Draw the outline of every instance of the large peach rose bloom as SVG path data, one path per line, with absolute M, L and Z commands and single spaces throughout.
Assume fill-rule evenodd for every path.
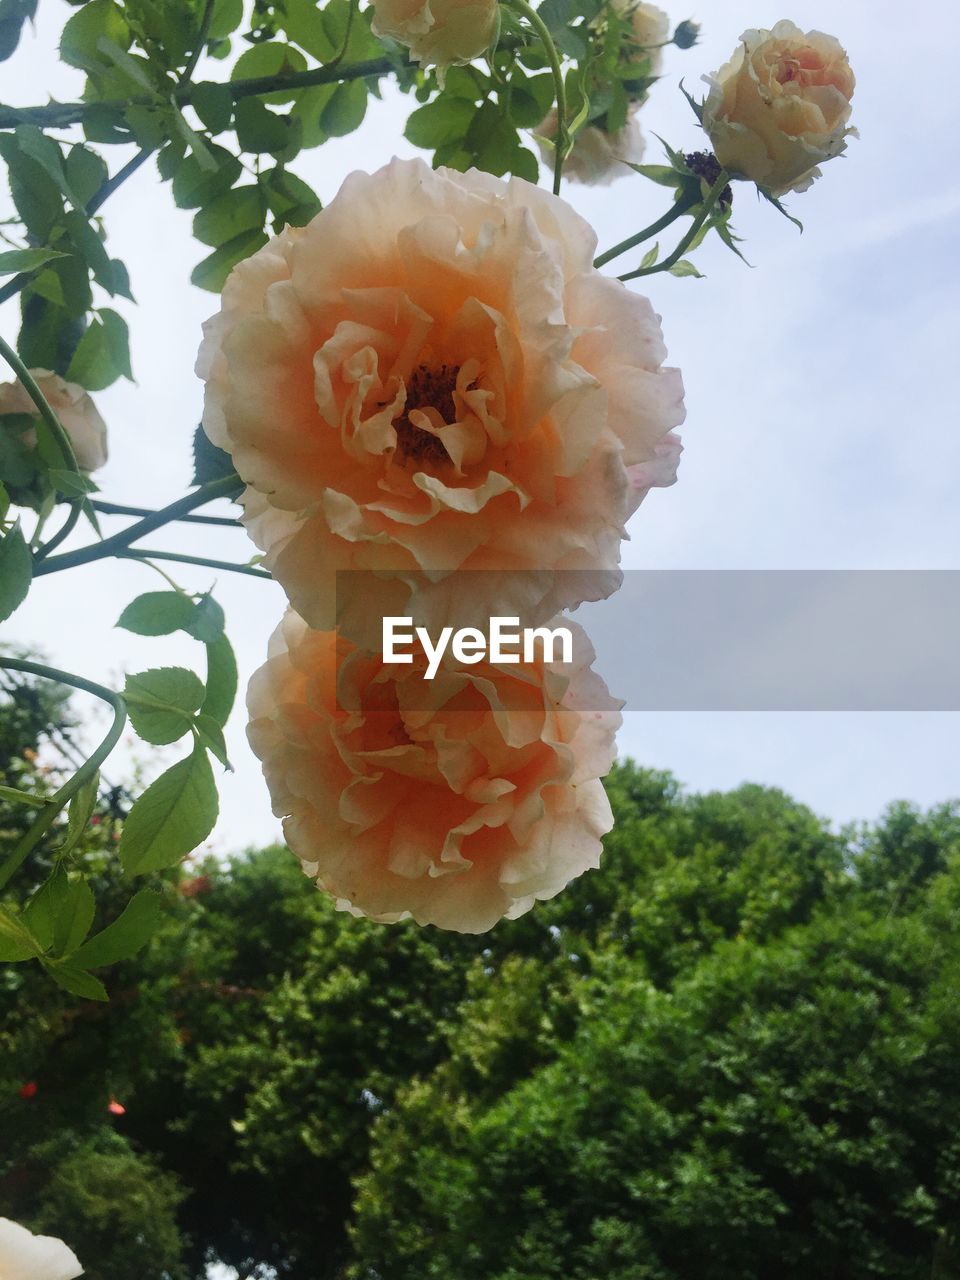
M 424 65 L 436 65 L 443 72 L 449 65 L 465 63 L 481 56 L 490 46 L 495 35 L 498 6 L 497 0 L 373 0 L 372 31 L 378 36 L 392 38 L 409 49 L 412 58 Z
M 620 707 L 590 668 L 593 653 L 580 628 L 567 621 L 575 640 L 573 663 L 564 667 L 544 663 L 459 665 L 446 662 L 429 685 L 422 678 L 423 664 L 395 665 L 353 648 L 335 633 L 312 631 L 290 611 L 272 639 L 267 663 L 252 677 L 248 693 L 250 743 L 263 764 L 275 814 L 283 818 L 285 838 L 311 878 L 336 898 L 338 907 L 388 923 L 404 919 L 477 934 L 557 893 L 572 879 L 599 862 L 602 836 L 613 827 L 612 813 L 600 780 L 612 763 Z
M 45 369 L 31 369 L 31 373 L 40 391 L 57 416 L 71 442 L 80 470 L 89 473 L 103 466 L 107 460 L 107 430 L 106 425 L 89 395 L 83 388 Z M 19 380 L 0 384 L 0 415 L 13 414 L 39 417 L 36 405 Z M 26 443 L 35 443 L 35 436 Z
M 655 458 L 658 444 L 684 417 L 680 372 L 666 368 L 659 321 L 647 300 L 593 269 L 595 233 L 565 202 L 519 178 L 507 182 L 477 171 L 430 170 L 422 161 L 394 161 L 373 175 L 351 174 L 334 201 L 303 229 L 288 229 L 234 270 L 224 288 L 221 311 L 206 325 L 197 370 L 207 382 L 203 425 L 212 441 L 229 452 L 246 485 L 244 521 L 297 611 L 318 630 L 334 625 L 333 569 L 372 569 L 442 578 L 456 569 L 609 569 L 617 564 L 625 523 L 640 499 L 631 472 Z M 512 613 L 505 600 L 492 598 L 490 613 Z
M 19 1224 L 5 1218 L 0 1218 L 0 1280 L 74 1280 L 82 1275 L 83 1269 L 74 1253 L 59 1238 L 35 1235 Z
M 855 79 L 844 49 L 834 37 L 815 31 L 804 33 L 791 22 L 783 20 L 771 30 L 748 30 L 733 58 L 713 76 L 704 78 L 711 87 L 703 110 L 703 124 L 720 162 L 731 174 L 751 180 L 777 197 L 791 190 L 805 191 L 820 174 L 819 165 L 846 150 L 846 137 L 856 131 L 848 127 Z

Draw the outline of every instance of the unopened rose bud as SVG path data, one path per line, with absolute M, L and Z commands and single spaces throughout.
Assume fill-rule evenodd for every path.
M 781 21 L 771 30 L 747 30 L 736 54 L 715 76 L 705 78 L 712 88 L 703 108 L 702 122 L 720 162 L 732 175 L 751 180 L 774 197 L 807 189 L 820 173 L 818 165 L 846 150 L 846 135 L 856 132 L 848 127 L 855 82 L 845 51 L 834 37 L 814 31 L 804 34 L 791 21 Z
M 681 49 L 689 49 L 698 43 L 701 25 L 690 20 L 685 20 L 678 25 L 673 36 L 673 43 Z

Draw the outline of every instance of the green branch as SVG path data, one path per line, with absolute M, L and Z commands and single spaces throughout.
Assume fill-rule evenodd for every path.
M 557 116 L 557 126 L 554 143 L 554 171 L 553 194 L 559 195 L 564 160 L 570 148 L 570 139 L 567 131 L 565 83 L 559 56 L 551 34 L 540 14 L 524 0 L 504 0 L 505 4 L 524 17 L 540 38 L 549 61 L 554 81 Z
M 662 217 L 639 232 L 616 245 L 594 259 L 593 266 L 598 269 L 610 261 L 658 234 L 674 221 L 688 212 L 699 201 L 699 193 L 694 193 L 677 201 Z
M 116 552 L 117 557 L 147 561 L 158 559 L 190 564 L 272 580 L 272 574 L 255 566 L 153 549 L 129 549 Z
M 125 530 L 102 541 L 83 548 L 44 560 L 35 566 L 34 577 L 84 564 L 114 555 L 127 550 L 131 544 L 153 531 L 214 499 L 234 495 L 241 483 L 235 474 L 208 483 L 173 503 L 147 516 Z
M 114 714 L 113 722 L 107 734 L 94 752 L 42 807 L 33 822 L 0 866 L 0 890 L 6 885 L 76 792 L 97 774 L 101 765 L 113 750 L 120 738 L 126 721 L 126 708 L 123 698 L 118 694 L 98 684 L 64 671 L 24 660 L 2 657 L 0 667 L 34 675 L 79 689 L 103 700 L 112 707 Z
M 729 174 L 722 169 L 716 182 L 710 190 L 690 228 L 671 255 L 661 262 L 648 267 L 642 267 L 618 277 L 623 282 L 669 270 L 679 261 L 692 245 L 713 212 L 714 208 L 729 180 Z
M 392 58 L 385 56 L 345 65 L 327 65 L 302 71 L 239 79 L 226 84 L 235 102 L 247 97 L 265 95 L 279 90 L 290 91 L 327 84 L 386 75 L 404 65 Z M 156 106 L 156 97 L 142 95 L 134 98 L 90 103 L 51 103 L 47 105 L 23 108 L 0 107 L 0 129 L 12 129 L 21 124 L 33 124 L 45 128 L 60 128 L 83 122 L 91 112 L 102 114 L 104 110 L 122 112 L 133 106 Z M 189 103 L 194 89 L 193 84 L 181 84 L 173 91 L 172 98 L 180 105 Z

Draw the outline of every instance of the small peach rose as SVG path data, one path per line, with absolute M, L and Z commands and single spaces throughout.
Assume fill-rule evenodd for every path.
M 306 228 L 288 229 L 234 269 L 224 289 L 221 312 L 207 323 L 197 367 L 206 384 L 204 427 L 211 440 L 228 452 L 246 485 L 244 522 L 296 610 L 318 630 L 335 625 L 333 571 L 355 569 L 428 577 L 439 585 L 456 570 L 608 570 L 616 566 L 625 523 L 638 504 L 629 468 L 655 459 L 658 444 L 684 417 L 680 372 L 667 368 L 658 318 L 647 300 L 592 268 L 595 233 L 565 202 L 519 178 L 507 182 L 478 171 L 432 170 L 421 161 L 394 161 L 373 175 L 353 173 L 331 203 Z M 491 573 L 490 613 L 511 613 L 496 586 L 497 573 Z
M 569 881 L 599 863 L 602 836 L 612 827 L 612 814 L 600 779 L 611 766 L 620 707 L 590 668 L 593 653 L 580 627 L 564 619 L 574 638 L 573 662 L 564 668 L 547 663 L 443 665 L 430 685 L 423 680 L 423 662 L 402 666 L 353 648 L 335 633 L 312 631 L 291 611 L 271 639 L 268 662 L 253 676 L 248 691 L 249 739 L 262 764 L 276 815 L 282 817 L 287 842 L 316 883 L 336 898 L 338 907 L 388 923 L 406 918 L 461 932 L 480 933 L 558 893 Z
M 0 1280 L 74 1280 L 82 1275 L 83 1269 L 75 1255 L 61 1240 L 53 1237 L 35 1235 L 22 1226 L 6 1218 L 0 1218 Z
M 373 0 L 372 31 L 378 36 L 392 38 L 409 49 L 412 58 L 424 65 L 436 65 L 442 72 L 451 65 L 466 63 L 480 56 L 490 47 L 495 34 L 498 8 L 497 0 Z
M 652 76 L 659 76 L 662 64 L 662 46 L 670 41 L 671 33 L 671 22 L 668 14 L 653 4 L 643 3 L 631 5 L 629 0 L 619 0 L 614 6 L 620 13 L 629 18 L 631 41 L 636 47 L 636 56 L 646 52 L 650 59 Z
M 588 125 L 578 131 L 572 148 L 564 159 L 563 176 L 569 180 L 586 185 L 608 186 L 619 177 L 631 175 L 628 163 L 638 164 L 642 162 L 645 149 L 645 139 L 637 118 L 637 108 L 631 105 L 625 125 L 615 133 L 609 134 L 597 125 Z M 556 133 L 557 115 L 555 109 L 541 124 L 534 135 L 545 163 L 553 164 L 553 148 L 541 139 L 553 139 Z
M 70 440 L 80 469 L 88 474 L 103 466 L 107 460 L 107 431 L 106 426 L 88 393 L 76 384 L 67 382 L 58 375 L 43 369 L 32 369 L 31 373 L 43 395 L 57 416 Z M 0 384 L 0 415 L 9 414 L 39 416 L 34 402 L 19 380 Z M 27 444 L 35 444 L 35 435 L 31 434 L 23 438 Z
M 814 31 L 804 34 L 791 21 L 781 21 L 771 30 L 747 30 L 735 55 L 714 77 L 704 77 L 711 88 L 704 105 L 703 124 L 721 164 L 733 175 L 751 180 L 776 197 L 792 190 L 805 191 L 820 174 L 819 165 L 846 150 L 846 137 L 856 131 L 848 127 L 855 82 L 845 51 L 834 37 Z

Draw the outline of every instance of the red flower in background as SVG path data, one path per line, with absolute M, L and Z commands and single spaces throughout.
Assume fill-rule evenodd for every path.
M 38 1086 L 35 1081 L 28 1081 L 22 1085 L 18 1092 L 20 1097 L 28 1100 L 33 1098 L 37 1094 Z

